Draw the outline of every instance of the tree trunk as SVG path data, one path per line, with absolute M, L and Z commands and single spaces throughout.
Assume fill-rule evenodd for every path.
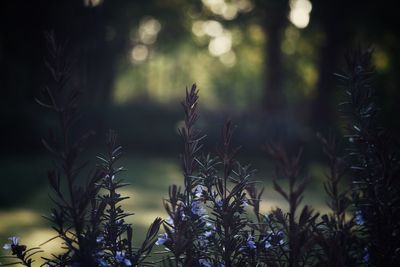
M 350 39 L 349 16 L 349 12 L 341 8 L 345 5 L 349 5 L 344 0 L 336 1 L 333 0 L 322 3 L 315 3 L 315 8 L 316 18 L 321 25 L 325 36 L 324 43 L 320 51 L 318 67 L 319 71 L 319 78 L 317 84 L 317 93 L 312 105 L 312 121 L 319 131 L 332 126 L 335 122 L 336 113 L 337 107 L 334 100 L 335 95 L 334 92 L 337 87 L 337 82 L 333 73 L 340 71 L 339 61 L 345 57 L 343 51 L 348 44 Z
M 286 102 L 283 89 L 282 53 L 281 51 L 282 35 L 283 32 L 287 23 L 287 18 L 289 5 L 288 1 L 278 0 L 274 1 L 269 1 L 265 3 L 264 10 L 265 10 L 264 15 L 263 28 L 266 35 L 267 43 L 264 56 L 265 60 L 264 71 L 264 89 L 263 104 L 264 110 L 274 113 L 281 113 L 285 108 Z

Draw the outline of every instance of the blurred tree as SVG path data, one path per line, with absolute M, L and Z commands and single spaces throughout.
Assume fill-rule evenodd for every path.
M 285 107 L 285 100 L 283 88 L 283 82 L 284 76 L 282 70 L 282 58 L 281 45 L 283 32 L 288 22 L 289 0 L 274 0 L 268 1 L 260 0 L 256 0 L 255 5 L 254 14 L 260 18 L 260 22 L 265 33 L 267 40 L 264 56 L 264 83 L 263 106 L 265 110 L 272 112 L 277 112 L 282 111 Z
M 181 7 L 182 1 L 142 0 L 133 1 L 125 0 L 116 1 L 106 0 L 61 0 L 57 1 L 47 0 L 30 1 L 26 0 L 0 1 L 0 88 L 5 92 L 5 96 L 1 99 L 5 125 L 13 132 L 9 135 L 15 137 L 23 133 L 27 126 L 31 129 L 39 126 L 29 125 L 34 123 L 32 109 L 37 110 L 34 102 L 34 98 L 46 79 L 44 60 L 47 50 L 43 35 L 47 31 L 54 31 L 59 42 L 67 42 L 66 48 L 74 61 L 74 67 L 72 71 L 72 84 L 82 90 L 84 105 L 87 109 L 97 109 L 101 111 L 97 117 L 100 124 L 104 113 L 112 100 L 111 94 L 117 69 L 117 63 L 137 41 L 133 37 L 131 33 L 133 29 L 137 28 L 142 18 L 148 16 L 153 16 L 164 22 L 164 31 L 161 37 L 165 44 L 177 42 L 177 37 L 182 36 L 183 28 Z M 20 142 L 16 145 L 24 149 L 40 143 L 37 136 L 31 139 L 27 138 L 20 138 L 27 143 Z M 10 114 L 9 110 L 18 111 Z M 7 142 L 6 147 L 11 143 Z
M 240 31 L 240 35 L 244 36 L 248 30 L 256 25 L 261 28 L 266 41 L 263 41 L 262 55 L 256 55 L 263 57 L 263 70 L 260 78 L 263 80 L 263 84 L 261 104 L 264 110 L 273 113 L 280 113 L 285 109 L 286 103 L 283 80 L 284 78 L 281 47 L 283 39 L 283 34 L 288 22 L 289 4 L 289 0 L 257 0 L 251 1 L 247 0 L 217 1 L 213 1 L 203 0 L 203 6 L 194 8 L 196 15 L 193 19 L 196 23 L 203 19 L 206 24 L 209 23 L 210 27 L 206 26 L 206 28 L 217 30 L 217 25 L 223 25 L 224 29 L 230 29 L 231 32 Z M 210 40 L 209 47 L 210 53 L 216 56 L 220 56 L 217 52 L 213 52 L 213 42 Z M 255 45 L 246 39 L 246 44 L 241 44 L 238 50 L 248 45 Z M 195 35 L 200 35 L 196 26 L 200 24 L 194 24 L 195 30 Z M 216 38 L 212 35 L 218 32 L 207 32 L 205 32 L 213 38 Z M 246 65 L 240 63 L 243 69 Z M 253 51 L 259 48 L 254 46 Z M 231 42 L 236 42 L 236 39 Z
M 337 87 L 335 78 L 333 74 L 338 71 L 339 62 L 342 58 L 344 53 L 344 49 L 349 45 L 349 41 L 351 37 L 351 30 L 349 21 L 354 13 L 352 1 L 338 0 L 327 0 L 325 1 L 313 1 L 313 5 L 312 20 L 315 20 L 324 36 L 323 44 L 319 53 L 319 61 L 318 63 L 319 77 L 316 87 L 316 95 L 313 102 L 313 106 L 311 116 L 315 126 L 319 128 L 329 127 L 334 121 L 335 102 L 333 101 L 334 95 L 334 89 Z

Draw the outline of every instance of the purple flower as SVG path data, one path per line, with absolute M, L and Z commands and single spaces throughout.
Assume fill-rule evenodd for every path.
M 132 265 L 131 261 L 127 258 L 125 256 L 125 252 L 121 251 L 117 251 L 116 254 L 115 259 L 117 263 L 122 263 L 126 266 L 130 266 Z
M 168 236 L 167 233 L 163 233 L 165 234 L 161 234 L 155 244 L 158 245 L 162 245 L 168 240 Z
M 110 266 L 105 259 L 99 258 L 96 260 L 98 265 L 102 267 L 108 267 Z
M 256 249 L 256 244 L 254 240 L 254 237 L 251 235 L 249 235 L 246 242 L 247 248 L 252 249 Z
M 193 203 L 192 201 L 191 209 L 192 213 L 197 215 L 200 216 L 204 215 L 206 214 L 206 210 L 202 207 L 200 201 L 194 201 Z
M 216 203 L 218 207 L 222 207 L 223 203 L 223 200 L 221 199 L 216 202 Z
M 11 236 L 13 237 L 10 237 L 7 239 L 11 241 L 11 243 L 8 243 L 4 244 L 3 248 L 4 250 L 8 250 L 12 249 L 12 246 L 16 246 L 18 245 L 19 237 Z
M 214 233 L 211 231 L 205 231 L 204 234 L 205 237 L 209 237 Z
M 130 260 L 126 258 L 125 257 L 124 262 L 125 266 L 132 266 L 132 264 Z
M 103 235 L 99 235 L 96 239 L 96 242 L 99 243 L 103 242 L 104 240 L 104 236 Z
M 199 198 L 203 195 L 203 189 L 201 185 L 197 185 L 195 191 L 195 195 L 198 199 Z
M 245 197 L 242 201 L 243 206 L 245 207 L 249 206 L 248 201 Z

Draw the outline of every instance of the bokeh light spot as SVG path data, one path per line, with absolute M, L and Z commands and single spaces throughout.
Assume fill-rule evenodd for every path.
M 147 46 L 139 44 L 140 45 L 136 45 L 132 50 L 131 54 L 131 58 L 133 63 L 136 64 L 140 63 L 146 60 L 148 56 L 149 52 Z
M 224 34 L 212 39 L 209 44 L 208 48 L 211 55 L 215 56 L 219 56 L 230 51 L 232 46 L 232 38 L 230 33 L 228 32 L 224 32 Z
M 289 16 L 290 21 L 298 28 L 304 28 L 308 26 L 310 19 L 310 13 L 312 9 L 312 5 L 310 1 L 308 0 L 291 0 L 290 3 L 290 8 L 291 8 Z

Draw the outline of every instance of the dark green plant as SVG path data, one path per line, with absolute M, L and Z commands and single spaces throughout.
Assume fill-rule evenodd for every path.
M 197 177 L 197 168 L 198 164 L 197 157 L 202 146 L 201 141 L 205 136 L 201 134 L 199 130 L 195 128 L 195 124 L 198 118 L 197 110 L 198 100 L 198 91 L 195 84 L 190 90 L 186 90 L 186 99 L 182 104 L 185 116 L 184 119 L 184 126 L 179 129 L 179 133 L 182 139 L 183 149 L 181 156 L 181 164 L 184 181 L 184 187 L 182 192 L 180 187 L 173 185 L 169 187 L 169 198 L 163 202 L 169 217 L 164 223 L 165 234 L 159 239 L 158 244 L 162 244 L 172 252 L 173 256 L 169 258 L 170 264 L 189 266 L 195 266 L 202 255 L 199 246 L 196 242 L 197 237 L 201 235 L 205 224 L 203 211 L 196 196 L 195 188 L 199 185 L 200 181 Z
M 47 34 L 46 38 L 49 45 L 50 59 L 46 63 L 52 78 L 51 84 L 45 88 L 43 96 L 37 102 L 55 113 L 60 127 L 50 130 L 49 138 L 43 139 L 43 144 L 53 156 L 55 163 L 55 168 L 47 173 L 50 186 L 53 192 L 49 197 L 55 206 L 47 218 L 50 222 L 56 236 L 45 243 L 50 242 L 54 239 L 61 239 L 63 251 L 58 255 L 53 255 L 49 258 L 43 257 L 44 262 L 41 266 L 142 266 L 150 264 L 144 261 L 149 255 L 156 241 L 159 228 L 162 220 L 157 217 L 150 227 L 143 243 L 138 249 L 132 248 L 132 230 L 131 225 L 125 223 L 124 218 L 130 215 L 124 212 L 120 205 L 121 201 L 128 198 L 120 196 L 117 190 L 126 185 L 116 177 L 123 169 L 114 167 L 115 163 L 121 156 L 121 147 L 116 144 L 116 135 L 110 131 L 107 143 L 107 154 L 96 157 L 101 161 L 94 171 L 90 172 L 86 180 L 83 173 L 88 162 L 82 162 L 82 153 L 85 141 L 92 133 L 79 133 L 76 126 L 79 115 L 79 92 L 70 86 L 69 82 L 71 62 L 65 54 L 65 47 L 57 45 L 53 34 Z M 16 260 L 3 265 L 21 264 L 25 266 L 32 266 L 32 256 L 43 251 L 38 248 L 27 249 L 24 245 L 18 244 L 18 238 L 13 237 L 10 244 L 3 247 L 12 251 L 12 256 L 5 256 Z
M 347 215 L 351 210 L 351 204 L 353 200 L 350 196 L 350 188 L 343 185 L 343 179 L 349 168 L 346 163 L 343 157 L 340 158 L 336 139 L 331 131 L 327 139 L 318 133 L 322 148 L 328 160 L 329 171 L 325 174 L 327 180 L 324 184 L 325 191 L 328 196 L 327 204 L 330 209 L 330 213 L 325 214 L 321 217 L 321 221 L 317 226 L 315 233 L 316 242 L 320 250 L 317 254 L 317 266 L 330 266 L 334 267 L 347 266 L 356 266 L 361 263 L 362 243 L 360 238 L 362 234 L 357 224 L 357 218 Z
M 289 203 L 289 210 L 286 214 L 279 208 L 273 210 L 269 219 L 276 228 L 281 228 L 286 239 L 286 244 L 282 247 L 283 255 L 286 260 L 284 264 L 280 263 L 279 266 L 289 266 L 289 267 L 313 265 L 315 258 L 314 254 L 315 240 L 313 234 L 315 230 L 316 219 L 320 215 L 307 205 L 306 205 L 299 211 L 306 185 L 306 180 L 301 178 L 301 157 L 302 151 L 300 150 L 295 157 L 290 157 L 284 148 L 278 145 L 269 145 L 268 150 L 270 154 L 276 162 L 277 171 L 276 178 L 281 177 L 289 181 L 289 190 L 285 191 L 279 183 L 274 179 L 274 188 Z
M 400 213 L 399 148 L 394 138 L 378 125 L 377 118 L 378 110 L 373 102 L 371 51 L 357 50 L 348 56 L 346 74 L 338 74 L 346 89 L 348 100 L 341 105 L 349 125 L 347 138 L 350 142 L 349 154 L 344 157 L 339 157 L 339 149 L 332 134 L 327 138 L 319 136 L 329 167 L 324 186 L 328 197 L 329 212 L 321 216 L 307 205 L 302 204 L 306 186 L 301 159 L 301 149 L 293 158 L 282 145 L 270 144 L 267 148 L 276 166 L 274 189 L 288 202 L 288 211 L 278 207 L 266 214 L 259 209 L 264 190 L 254 178 L 255 170 L 249 165 L 243 165 L 237 159 L 239 148 L 233 145 L 234 127 L 229 119 L 222 129 L 221 144 L 213 154 L 202 151 L 204 136 L 196 127 L 198 116 L 198 91 L 196 85 L 186 90 L 186 97 L 182 104 L 184 112 L 184 126 L 178 130 L 182 140 L 181 166 L 183 177 L 183 186 L 171 185 L 164 205 L 169 217 L 164 221 L 157 217 L 150 226 L 145 239 L 138 248 L 133 247 L 133 235 L 132 226 L 124 220 L 131 214 L 124 211 L 120 203 L 128 198 L 118 194 L 120 187 L 128 186 L 119 177 L 124 168 L 116 166 L 122 155 L 122 148 L 117 143 L 117 135 L 111 131 L 108 136 L 106 154 L 97 156 L 99 162 L 95 170 L 85 175 L 87 163 L 82 160 L 85 141 L 93 134 L 89 131 L 81 133 L 76 125 L 79 115 L 79 91 L 69 86 L 71 63 L 65 55 L 65 47 L 56 45 L 54 37 L 50 34 L 46 36 L 49 44 L 50 59 L 46 64 L 52 77 L 51 82 L 38 102 L 56 115 L 59 124 L 42 143 L 52 153 L 55 163 L 55 168 L 47 173 L 52 193 L 50 197 L 55 206 L 47 218 L 55 231 L 55 237 L 49 240 L 60 239 L 64 250 L 60 254 L 45 258 L 42 266 L 146 266 L 155 264 L 148 260 L 154 245 L 163 246 L 166 250 L 158 264 L 166 266 L 216 266 L 220 267 L 247 266 L 297 267 L 310 266 L 396 266 L 400 260 Z M 16 265 L 33 266 L 33 256 L 44 251 L 37 247 L 29 249 L 14 236 L 3 248 L 11 251 L 11 255 L 1 257 L 10 261 L 2 265 Z M 342 182 L 347 175 L 352 178 L 353 186 L 350 190 Z M 288 184 L 286 189 L 277 178 L 286 180 Z M 157 235 L 162 224 L 165 233 Z M 347 214 L 354 211 L 354 215 Z
M 347 95 L 346 101 L 341 104 L 342 110 L 347 120 L 348 139 L 350 148 L 348 156 L 350 160 L 353 180 L 353 189 L 358 220 L 363 226 L 367 244 L 365 251 L 364 260 L 373 266 L 396 266 L 400 261 L 400 185 L 399 172 L 400 168 L 399 153 L 400 149 L 397 141 L 389 132 L 379 126 L 378 118 L 379 110 L 375 104 L 374 91 L 372 84 L 375 72 L 371 62 L 372 50 L 357 49 L 346 56 L 347 67 L 343 74 L 337 74 L 342 83 Z

